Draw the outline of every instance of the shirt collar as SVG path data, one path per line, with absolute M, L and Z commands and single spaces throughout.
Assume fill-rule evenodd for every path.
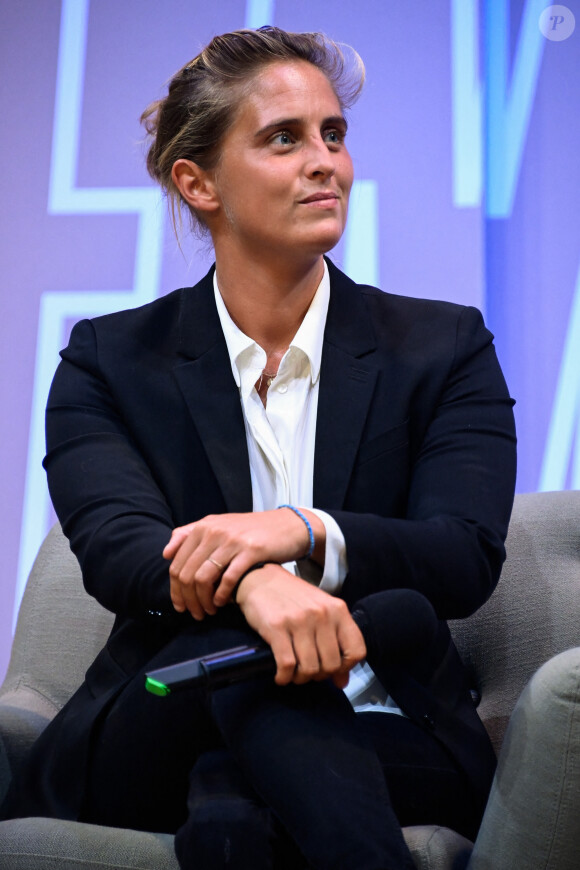
M 324 269 L 322 278 L 303 321 L 290 344 L 290 348 L 295 348 L 303 352 L 309 359 L 312 384 L 316 382 L 320 373 L 323 340 L 330 295 L 330 281 L 327 264 L 323 261 Z M 262 350 L 256 342 L 240 330 L 234 322 L 228 312 L 218 287 L 216 271 L 214 271 L 213 279 L 214 293 L 218 314 L 226 342 L 234 378 L 239 388 L 241 383 L 241 370 L 249 356 L 249 349 Z

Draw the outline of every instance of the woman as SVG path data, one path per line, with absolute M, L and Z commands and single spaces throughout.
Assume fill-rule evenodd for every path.
M 413 589 L 430 601 L 441 620 L 468 615 L 487 599 L 498 579 L 513 494 L 515 453 L 511 404 L 487 330 L 474 308 L 396 297 L 352 282 L 323 257 L 343 233 L 353 172 L 346 144 L 345 108 L 361 89 L 362 72 L 348 73 L 338 46 L 321 36 L 265 28 L 218 36 L 171 80 L 168 95 L 143 115 L 152 138 L 147 167 L 169 195 L 175 217 L 181 205 L 212 238 L 217 266 L 196 287 L 180 290 L 142 308 L 77 324 L 54 380 L 47 412 L 47 472 L 54 505 L 80 563 L 87 590 L 117 615 L 112 634 L 78 692 L 43 735 L 6 805 L 7 814 L 45 815 L 176 833 L 176 848 L 181 867 L 218 867 L 413 868 L 399 825 L 429 821 L 475 836 L 495 763 L 444 621 L 427 649 L 403 661 L 373 661 L 376 676 L 357 668 L 352 707 L 344 692 L 350 672 L 365 658 L 365 643 L 348 607 L 376 590 Z M 277 675 L 210 692 L 196 689 L 161 700 L 144 692 L 144 674 L 154 668 L 247 642 L 256 632 L 273 647 Z

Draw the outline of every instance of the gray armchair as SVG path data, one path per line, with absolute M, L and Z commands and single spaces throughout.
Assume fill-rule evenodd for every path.
M 580 865 L 580 802 L 580 492 L 518 495 L 507 542 L 508 558 L 500 583 L 491 600 L 471 618 L 452 624 L 452 631 L 480 698 L 479 711 L 501 760 L 480 834 L 475 846 L 449 829 L 425 826 L 405 829 L 405 836 L 420 870 L 493 870 L 569 870 Z M 32 742 L 80 683 L 87 666 L 104 643 L 113 618 L 83 591 L 77 564 L 58 526 L 48 534 L 31 572 L 20 613 L 9 669 L 0 693 L 0 799 Z M 171 836 L 44 819 L 26 819 L 0 822 L 0 870 L 103 870 L 115 868 L 142 870 L 178 870 Z

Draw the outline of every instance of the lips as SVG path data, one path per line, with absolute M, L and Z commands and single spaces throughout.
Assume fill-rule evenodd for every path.
M 339 199 L 338 194 L 331 192 L 326 191 L 321 191 L 311 195 L 300 201 L 301 204 L 305 204 L 313 202 L 323 201 L 330 200 L 335 200 Z

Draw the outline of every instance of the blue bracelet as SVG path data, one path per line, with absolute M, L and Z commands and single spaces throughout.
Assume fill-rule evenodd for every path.
M 300 559 L 306 559 L 311 557 L 314 551 L 315 543 L 313 531 L 311 526 L 305 515 L 297 508 L 289 504 L 283 504 L 278 506 L 278 509 L 287 508 L 294 512 L 306 525 L 309 537 L 309 547 L 307 553 Z

